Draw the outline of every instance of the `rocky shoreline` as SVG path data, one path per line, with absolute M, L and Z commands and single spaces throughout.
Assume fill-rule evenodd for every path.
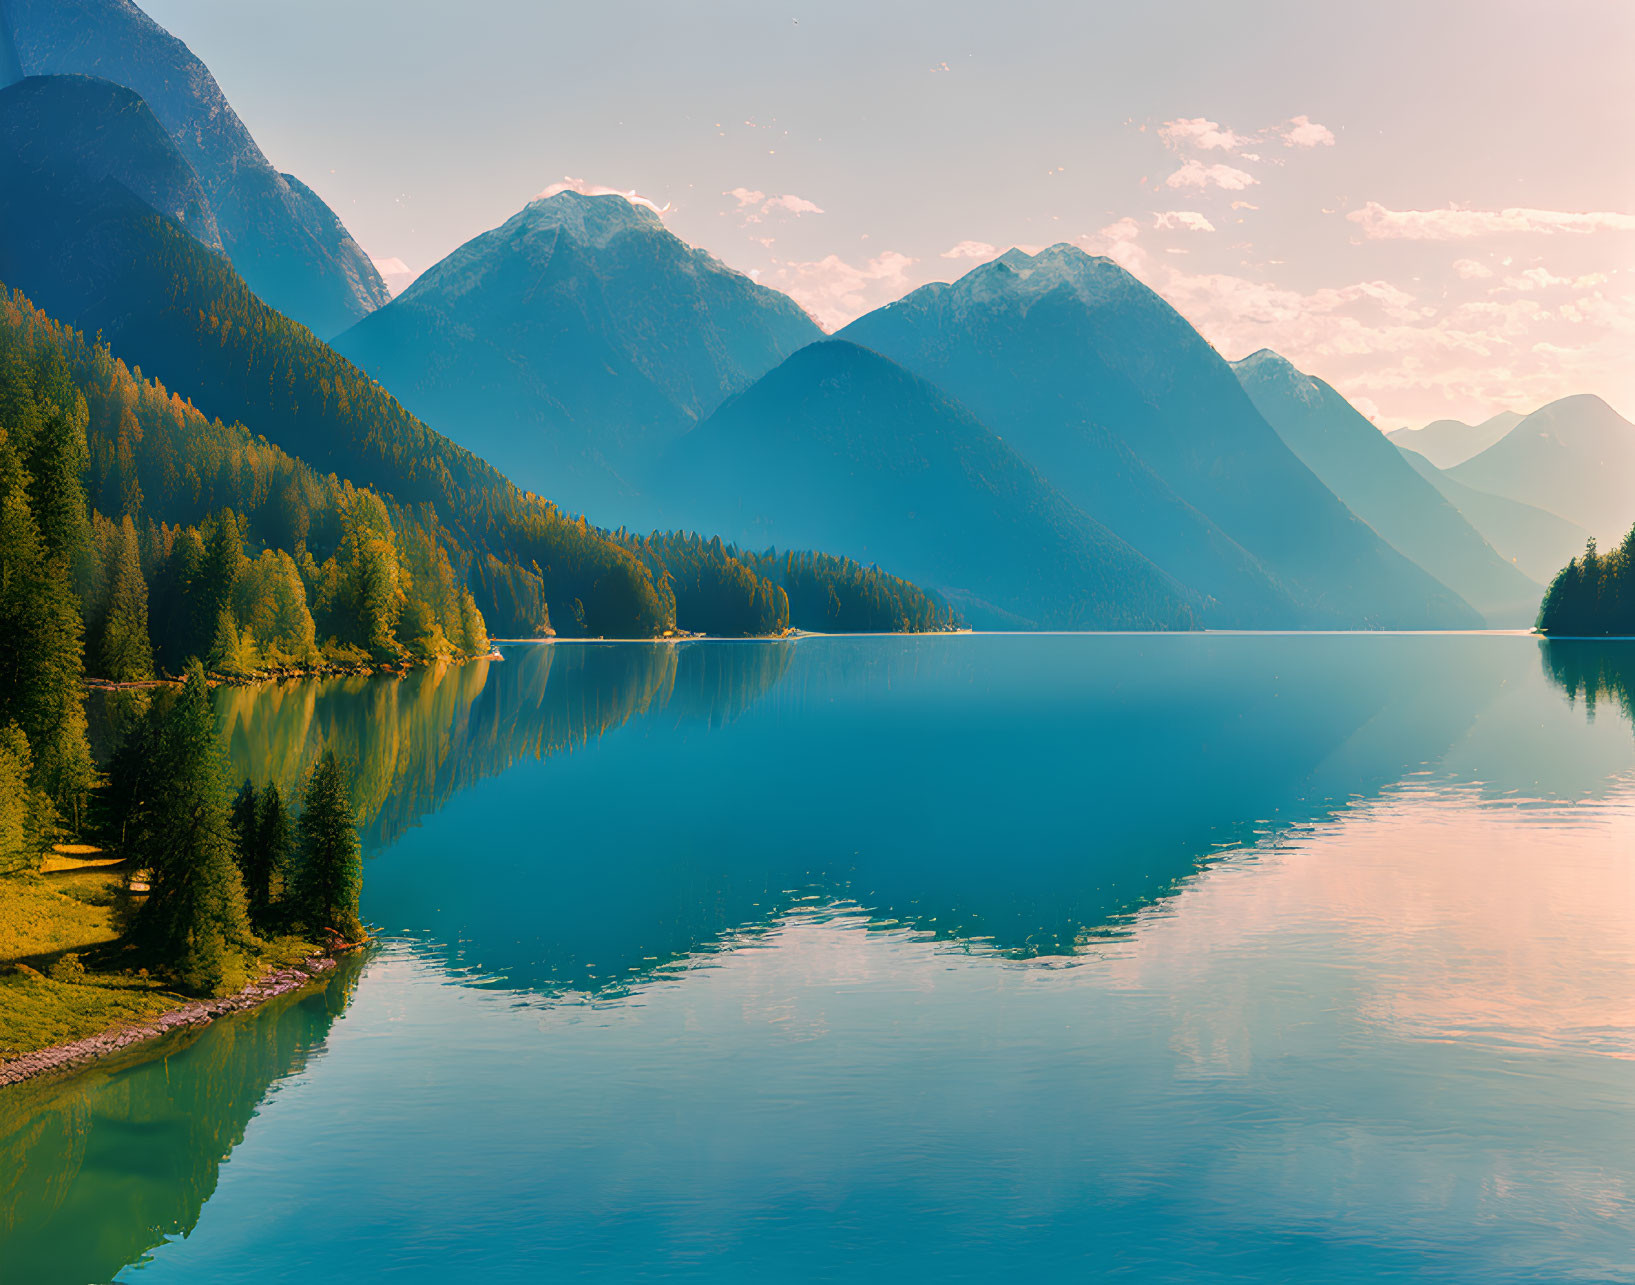
M 336 968 L 336 953 L 318 953 L 297 964 L 272 971 L 230 996 L 185 1003 L 148 1020 L 99 1033 L 79 1040 L 30 1052 L 0 1063 L 0 1089 L 46 1075 L 75 1070 L 135 1046 L 181 1030 L 205 1026 L 223 1015 L 246 1011 L 307 986 Z

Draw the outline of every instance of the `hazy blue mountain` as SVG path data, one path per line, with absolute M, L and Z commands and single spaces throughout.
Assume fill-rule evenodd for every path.
M 1500 555 L 1532 580 L 1546 585 L 1571 558 L 1582 552 L 1589 533 L 1584 528 L 1539 508 L 1482 491 L 1463 484 L 1414 451 L 1398 448 L 1404 459 L 1474 526 Z
M 805 347 L 680 439 L 665 456 L 663 468 L 680 519 L 753 548 L 817 546 L 879 566 L 944 592 L 978 627 L 1115 628 L 1186 627 L 1199 599 L 1063 498 L 1027 463 L 949 396 L 877 354 L 843 341 L 827 341 Z
M 23 78 L 20 61 L 11 32 L 9 20 L 6 14 L 4 5 L 0 3 L 0 89 L 8 86 Z
M 1068 498 L 1182 581 L 1219 601 L 1221 614 L 1240 623 L 1268 626 L 1365 627 L 1465 626 L 1480 622 L 1474 609 L 1386 543 L 1348 510 L 1285 445 L 1247 398 L 1226 362 L 1164 301 L 1112 261 L 1061 244 L 1033 256 L 1014 250 L 952 283 L 929 285 L 852 323 L 840 335 L 880 352 L 953 394 L 1035 466 Z M 1135 463 L 1153 480 L 1139 497 L 1132 485 Z
M 1496 444 L 1447 472 L 1455 479 L 1477 489 L 1539 507 L 1586 528 L 1605 544 L 1620 541 L 1635 520 L 1635 426 L 1594 395 L 1577 395 L 1555 401 L 1526 417 Z
M 1423 456 L 1439 469 L 1449 469 L 1481 452 L 1499 440 L 1523 420 L 1524 416 L 1512 411 L 1503 411 L 1474 426 L 1452 418 L 1437 420 L 1418 429 L 1402 428 L 1387 434 L 1394 444 Z
M 1373 424 L 1327 383 L 1302 372 L 1272 350 L 1262 350 L 1232 365 L 1251 401 L 1296 455 L 1356 514 L 1392 545 L 1476 608 L 1495 626 L 1520 627 L 1532 625 L 1544 588 L 1501 557 L 1471 523 L 1409 463 Z
M 649 515 L 637 496 L 652 461 L 684 430 L 822 332 L 794 302 L 679 240 L 653 211 L 618 197 L 564 193 L 531 203 L 502 226 L 473 239 L 420 277 L 398 298 L 339 338 L 335 346 L 391 389 L 410 408 L 526 485 L 604 523 L 645 523 Z
M 223 247 L 209 199 L 200 182 L 142 99 L 132 90 L 110 82 L 83 76 L 30 77 L 0 91 L 0 152 L 7 165 L 33 171 L 53 171 L 88 189 L 111 182 L 143 204 L 181 223 L 197 240 L 219 251 Z
M 221 242 L 245 281 L 270 305 L 328 337 L 387 301 L 388 293 L 372 263 L 331 211 L 310 189 L 273 168 L 227 101 L 210 72 L 183 43 L 152 21 L 131 0 L 5 0 L 23 72 L 32 75 L 93 75 L 133 89 L 146 101 L 204 187 L 219 227 Z

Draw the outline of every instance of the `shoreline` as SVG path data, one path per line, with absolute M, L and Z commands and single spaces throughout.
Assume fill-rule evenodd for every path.
M 100 1061 L 177 1032 L 203 1028 L 222 1016 L 250 1011 L 280 997 L 292 994 L 324 979 L 338 966 L 338 956 L 368 943 L 361 942 L 318 953 L 295 964 L 273 970 L 230 995 L 218 998 L 188 1001 L 143 1021 L 111 1028 L 77 1040 L 28 1052 L 0 1063 L 0 1090 L 50 1075 L 75 1073 Z
M 437 664 L 462 665 L 476 660 L 497 658 L 497 651 L 492 649 L 488 653 L 466 656 L 440 656 L 355 665 L 321 665 L 312 667 L 260 671 L 247 675 L 206 674 L 209 686 L 255 686 L 274 683 L 346 676 L 368 677 L 392 674 L 403 675 L 415 669 L 430 667 Z M 184 680 L 180 678 L 159 678 L 131 681 L 118 681 L 93 677 L 84 679 L 86 691 L 112 692 L 152 690 L 180 687 Z

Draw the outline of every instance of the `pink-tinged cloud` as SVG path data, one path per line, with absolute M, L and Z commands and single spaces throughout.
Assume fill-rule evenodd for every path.
M 1285 146 L 1303 148 L 1335 145 L 1335 135 L 1327 127 L 1312 121 L 1306 114 L 1294 117 L 1283 126 L 1274 131 L 1281 139 Z
M 590 183 L 581 178 L 564 177 L 561 181 L 550 185 L 535 196 L 535 200 L 546 199 L 567 191 L 571 191 L 588 196 L 614 195 L 623 197 L 634 205 L 643 206 L 662 216 L 671 209 L 668 203 L 661 206 L 651 199 L 633 190 L 624 190 Z
M 988 243 L 971 240 L 963 240 L 944 252 L 939 256 L 945 259 L 963 260 L 964 259 L 985 261 L 996 257 L 1000 253 L 996 247 Z
M 1359 225 L 1368 239 L 1455 240 L 1502 234 L 1529 233 L 1547 234 L 1562 233 L 1587 234 L 1604 231 L 1635 232 L 1635 214 L 1600 211 L 1579 212 L 1513 207 L 1500 210 L 1479 210 L 1454 207 L 1429 210 L 1391 210 L 1372 200 L 1361 209 L 1350 212 L 1346 219 Z
M 850 264 L 833 253 L 817 261 L 779 263 L 773 272 L 762 278 L 799 302 L 825 330 L 832 331 L 872 309 L 899 298 L 913 286 L 907 270 L 919 261 L 890 249 L 860 265 Z
M 804 198 L 790 194 L 770 198 L 762 207 L 763 214 L 775 211 L 796 215 L 811 213 L 820 215 L 825 211 L 816 204 Z
M 1462 280 L 1478 280 L 1491 278 L 1494 274 L 1493 270 L 1486 265 L 1476 260 L 1466 258 L 1455 261 L 1452 265 L 1453 270 Z
M 1230 191 L 1241 191 L 1259 182 L 1254 176 L 1240 169 L 1220 163 L 1206 164 L 1196 159 L 1188 159 L 1180 168 L 1165 179 L 1165 186 L 1173 189 L 1190 188 L 1204 189 L 1214 187 Z
M 1200 150 L 1235 151 L 1254 142 L 1252 137 L 1240 135 L 1205 117 L 1176 119 L 1164 122 L 1157 129 L 1158 136 L 1165 144 L 1173 149 L 1188 147 Z
M 1504 279 L 1504 285 L 1510 289 L 1524 292 L 1563 288 L 1582 290 L 1605 284 L 1610 279 L 1603 273 L 1594 273 L 1571 277 L 1557 275 L 1542 267 L 1534 267 Z
M 824 210 L 814 202 L 793 194 L 785 194 L 768 197 L 766 193 L 758 190 L 739 187 L 723 193 L 737 201 L 737 211 L 741 214 L 745 225 L 759 223 L 774 213 L 796 216 L 807 214 L 824 214 Z
M 1215 232 L 1215 227 L 1205 215 L 1197 211 L 1178 210 L 1155 213 L 1155 228 L 1159 230 L 1183 230 L 1197 232 Z

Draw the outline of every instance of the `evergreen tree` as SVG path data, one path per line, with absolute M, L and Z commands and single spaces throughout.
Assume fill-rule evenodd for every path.
M 240 871 L 246 887 L 246 900 L 248 905 L 248 871 L 256 862 L 256 849 L 259 843 L 259 799 L 252 780 L 246 779 L 234 796 L 229 817 L 235 841 L 235 853 Z
M 0 422 L 0 725 L 16 722 L 28 740 L 32 764 L 32 787 L 50 801 L 62 823 L 76 829 L 93 773 L 87 739 L 83 697 L 82 619 L 66 553 L 50 553 L 36 521 L 30 494 L 32 481 L 4 424 Z
M 195 661 L 177 698 L 167 712 L 154 707 L 145 763 L 123 762 L 124 770 L 138 772 L 141 779 L 127 793 L 135 797 L 129 846 L 136 865 L 148 870 L 150 890 L 137 918 L 137 935 L 151 949 L 161 968 L 183 986 L 202 993 L 224 993 L 245 974 L 245 955 L 258 945 L 250 932 L 224 780 L 225 768 L 203 668 Z
M 253 847 L 253 858 L 246 861 L 245 872 L 247 896 L 252 918 L 259 924 L 267 921 L 275 904 L 286 893 L 294 844 L 289 818 L 276 783 L 270 783 L 260 791 L 256 841 Z
M 309 775 L 297 828 L 299 849 L 293 907 L 298 923 L 311 932 L 335 931 L 345 942 L 357 941 L 364 934 L 358 911 L 362 880 L 361 848 L 351 799 L 349 777 L 332 752 L 327 750 Z
M 14 722 L 0 729 L 0 876 L 20 873 L 36 869 L 43 844 L 38 831 L 37 798 L 30 784 L 32 765 L 28 742 L 22 731 Z
M 148 630 L 148 593 L 142 572 L 138 539 L 133 522 L 127 514 L 118 529 L 108 581 L 108 603 L 100 634 L 97 668 L 102 676 L 115 681 L 138 681 L 151 678 L 153 673 L 152 652 Z

